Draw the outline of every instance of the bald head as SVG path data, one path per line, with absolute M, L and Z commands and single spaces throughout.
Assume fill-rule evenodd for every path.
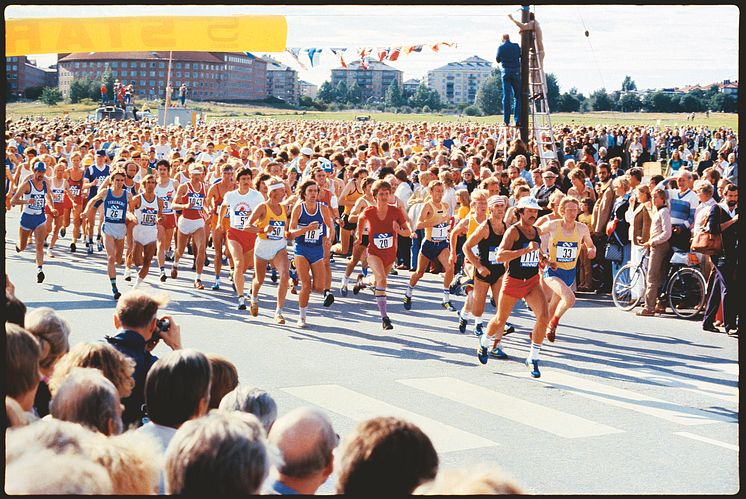
M 300 478 L 305 477 L 324 470 L 332 460 L 332 452 L 337 442 L 337 436 L 328 417 L 320 411 L 316 409 L 304 407 L 296 409 L 277 419 L 268 436 L 269 442 L 277 446 L 282 453 L 284 464 L 279 470 L 282 475 Z

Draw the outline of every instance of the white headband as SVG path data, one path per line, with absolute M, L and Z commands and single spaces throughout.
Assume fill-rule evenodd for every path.
M 284 184 L 280 183 L 276 183 L 268 186 L 268 192 L 271 192 L 275 190 L 280 189 L 285 187 Z

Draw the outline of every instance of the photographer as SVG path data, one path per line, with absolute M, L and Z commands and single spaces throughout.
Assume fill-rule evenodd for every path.
M 140 427 L 143 418 L 144 390 L 146 375 L 157 358 L 151 353 L 160 339 L 173 350 L 181 349 L 181 341 L 180 326 L 168 315 L 158 318 L 158 309 L 167 305 L 167 298 L 153 297 L 141 291 L 133 290 L 122 295 L 118 302 L 114 319 L 114 324 L 117 329 L 115 336 L 106 336 L 106 341 L 123 354 L 135 360 L 134 380 L 135 385 L 130 396 L 121 400 L 125 408 L 122 418 L 125 428 L 133 424 Z

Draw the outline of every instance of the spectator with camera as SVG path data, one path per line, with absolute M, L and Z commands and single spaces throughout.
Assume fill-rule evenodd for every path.
M 181 350 L 181 341 L 180 326 L 169 316 L 158 317 L 158 309 L 167 305 L 167 299 L 151 296 L 142 291 L 134 290 L 122 295 L 117 304 L 114 322 L 117 331 L 114 336 L 106 336 L 106 341 L 119 351 L 136 362 L 133 376 L 135 385 L 130 396 L 121 400 L 125 407 L 122 419 L 125 427 L 132 425 L 140 426 L 144 415 L 143 406 L 145 399 L 145 382 L 148 372 L 158 358 L 151 353 L 161 338 L 173 350 Z
M 682 169 L 674 176 L 669 177 L 655 187 L 658 189 L 667 189 L 667 197 L 669 201 L 672 232 L 670 243 L 673 248 L 677 248 L 681 250 L 688 251 L 690 247 L 691 231 L 694 221 L 696 209 L 700 202 L 697 194 L 691 190 L 693 177 L 690 171 Z M 668 183 L 675 178 L 677 189 L 668 189 Z

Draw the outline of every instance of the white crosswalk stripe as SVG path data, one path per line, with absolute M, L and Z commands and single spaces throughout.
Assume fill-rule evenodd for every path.
M 445 377 L 396 380 L 400 383 L 468 406 L 480 410 L 566 438 L 588 437 L 618 433 L 624 432 L 612 427 L 541 405 L 537 403 L 527 401 L 453 378 Z
M 730 444 L 698 435 L 687 432 L 675 432 L 675 434 L 683 437 L 707 443 L 735 451 L 739 451 L 739 446 Z
M 356 421 L 360 421 L 379 416 L 395 416 L 409 421 L 420 427 L 431 440 L 436 450 L 441 453 L 493 446 L 498 445 L 495 442 L 440 422 L 425 416 L 403 409 L 336 384 L 282 388 L 285 392 L 318 406 L 325 410 L 331 411 Z

